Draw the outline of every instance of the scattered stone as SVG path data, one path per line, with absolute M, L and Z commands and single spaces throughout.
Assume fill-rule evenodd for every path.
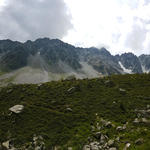
M 122 129 L 125 130 L 126 129 L 126 125 L 127 124 L 123 125 Z
M 32 149 L 39 150 L 45 150 L 45 143 L 43 141 L 43 137 L 39 135 L 39 136 L 34 135 L 33 137 L 33 141 L 30 146 L 31 146 Z
M 137 116 L 138 118 L 145 117 L 149 117 L 150 113 L 150 109 L 144 110 L 139 110 L 135 109 L 136 114 L 137 112 Z
M 0 150 L 4 148 L 8 150 L 18 150 L 12 146 L 13 146 L 12 144 L 11 141 L 8 140 L 8 141 L 2 143 L 2 146 L 0 145 L 1 148 Z M 4 147 L 2 148 L 2 147 Z
M 100 140 L 100 141 L 101 144 L 106 143 L 104 142 L 109 139 L 108 138 L 107 136 L 102 134 Z
M 130 122 L 126 122 L 126 125 L 130 124 L 128 123 Z
M 111 128 L 112 126 L 111 122 L 109 121 L 105 123 L 105 127 Z
M 72 150 L 72 147 L 68 147 L 68 150 Z
M 18 114 L 22 112 L 24 108 L 24 106 L 22 105 L 16 105 L 8 109 L 10 110 L 10 111 L 15 113 Z
M 105 120 L 102 118 L 101 117 L 101 122 L 103 125 L 104 126 L 109 128 L 112 127 L 112 123 L 109 121 Z
M 61 150 L 61 147 L 60 146 L 56 146 L 55 145 L 54 150 Z
M 90 150 L 90 145 L 85 145 L 83 148 L 83 150 Z
M 42 85 L 42 83 L 38 83 L 40 84 L 37 84 L 37 88 L 39 91 Z
M 41 150 L 41 147 L 40 146 L 36 146 L 35 149 L 36 150 Z
M 124 148 L 123 150 L 127 150 L 131 145 L 130 143 L 127 143 Z
M 116 140 L 118 143 L 120 141 L 120 137 L 117 137 Z
M 150 109 L 150 105 L 147 105 L 147 109 Z
M 33 140 L 34 142 L 38 140 L 38 137 L 35 135 L 34 134 Z
M 126 94 L 126 90 L 125 89 L 119 88 L 120 93 L 122 94 Z
M 14 89 L 11 89 L 7 90 L 7 92 L 8 94 L 12 92 L 13 90 Z
M 66 108 L 67 111 L 71 112 L 74 111 L 70 108 Z
M 102 150 L 104 148 L 102 147 L 104 146 L 100 145 L 98 146 L 99 150 Z
M 96 127 L 99 131 L 101 128 L 101 127 L 97 121 Z
M 113 147 L 111 148 L 108 149 L 110 150 L 117 150 L 117 148 Z
M 136 124 L 140 123 L 140 120 L 138 118 L 134 118 L 136 119 L 132 122 Z
M 107 143 L 106 142 L 103 146 L 102 145 L 103 149 L 108 149 L 109 147 Z
M 101 137 L 101 132 L 96 132 L 95 134 L 95 138 L 98 139 L 102 138 Z
M 143 144 L 144 140 L 141 138 L 140 138 L 136 140 L 135 143 L 136 145 L 140 145 Z
M 140 118 L 141 116 L 141 114 L 139 113 L 137 113 L 137 117 Z
M 124 92 L 127 90 L 120 88 L 119 87 L 119 91 Z
M 110 80 L 106 80 L 105 83 L 106 84 L 110 83 Z
M 132 145 L 129 143 L 127 143 L 126 146 L 128 148 Z
M 38 87 L 42 86 L 42 83 L 40 83 L 37 85 Z
M 7 141 L 2 143 L 2 146 L 8 149 L 10 148 L 10 141 L 9 140 Z
M 113 81 L 107 80 L 104 82 L 107 87 L 114 87 L 115 85 Z
M 11 112 L 7 115 L 10 116 L 12 115 L 12 112 Z
M 122 126 L 118 126 L 116 129 L 117 131 L 121 131 L 125 130 L 125 126 L 124 129 Z
M 100 130 L 101 130 L 101 126 L 97 126 L 97 129 Z
M 89 137 L 87 138 L 88 142 L 92 142 L 93 141 L 91 137 Z
M 113 140 L 109 140 L 107 144 L 108 144 L 109 147 L 112 147 L 114 145 L 115 141 Z
M 150 120 L 145 119 L 147 118 L 142 118 L 141 121 L 143 123 L 149 124 L 150 122 Z
M 116 101 L 113 101 L 113 104 L 116 104 Z
M 75 87 L 72 87 L 68 89 L 67 92 L 69 92 L 69 93 L 74 91 L 75 89 Z
M 101 122 L 105 127 L 105 124 L 108 122 L 102 118 L 101 117 Z
M 115 128 L 117 126 L 114 124 L 112 124 L 112 127 Z
M 150 114 L 150 109 L 149 110 L 148 108 L 147 113 Z
M 91 145 L 90 146 L 91 150 L 99 150 L 99 143 L 97 142 L 93 142 L 89 144 Z
M 95 131 L 95 127 L 93 125 L 91 127 L 93 133 Z
M 148 111 L 144 110 L 137 110 L 134 112 L 138 112 L 144 115 L 146 115 L 146 112 Z

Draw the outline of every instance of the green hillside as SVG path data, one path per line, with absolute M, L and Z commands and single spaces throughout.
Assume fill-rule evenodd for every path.
M 61 150 L 80 150 L 84 149 L 85 150 L 111 149 L 115 148 L 121 150 L 130 144 L 129 150 L 149 150 L 150 146 L 150 74 L 142 74 L 140 75 L 136 74 L 134 75 L 115 75 L 102 78 L 78 80 L 73 79 L 69 80 L 45 83 L 36 85 L 37 84 L 10 85 L 0 90 L 0 140 L 1 144 L 0 149 L 6 149 L 5 143 L 9 140 L 9 146 L 20 150 L 31 149 L 38 149 L 37 146 L 41 149 L 52 150 L 50 149 Z M 15 105 L 23 105 L 24 109 L 18 114 L 12 112 L 8 109 Z M 95 149 L 93 145 L 95 145 Z

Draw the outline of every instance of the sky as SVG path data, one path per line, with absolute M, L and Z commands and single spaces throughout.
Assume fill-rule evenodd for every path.
M 104 47 L 108 49 L 112 54 L 118 54 L 126 52 L 132 52 L 137 55 L 144 54 L 150 54 L 150 0 L 0 0 L 0 39 L 9 39 L 21 41 L 32 40 L 43 37 L 58 38 L 68 43 L 72 44 L 76 46 L 85 47 L 91 47 L 93 46 L 99 48 Z

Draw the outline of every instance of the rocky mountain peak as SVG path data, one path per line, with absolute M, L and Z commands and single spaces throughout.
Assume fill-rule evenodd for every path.
M 16 41 L 6 40 L 0 40 L 0 71 L 8 74 L 13 71 L 17 72 L 17 77 L 20 73 L 24 76 L 28 71 L 24 72 L 18 70 L 26 68 L 33 70 L 34 73 L 37 74 L 37 70 L 34 69 L 39 69 L 39 77 L 42 72 L 42 76 L 46 76 L 47 81 L 54 80 L 54 76 L 58 76 L 57 80 L 63 77 L 67 77 L 72 75 L 78 78 L 86 78 L 97 77 L 100 75 L 109 75 L 113 74 L 132 73 L 138 73 L 149 72 L 150 68 L 150 55 L 142 55 L 138 57 L 132 53 L 126 53 L 119 55 L 113 56 L 107 49 L 103 47 L 99 49 L 94 47 L 86 48 L 79 48 L 64 42 L 58 39 L 40 38 L 34 41 L 27 40 L 29 41 L 22 43 Z M 43 78 L 42 81 L 46 81 Z M 54 74 L 56 75 L 51 75 Z

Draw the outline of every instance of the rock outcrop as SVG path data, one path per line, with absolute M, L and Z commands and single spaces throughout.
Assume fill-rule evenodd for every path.
M 12 112 L 18 114 L 22 112 L 24 108 L 24 106 L 22 105 L 16 105 L 8 109 Z

